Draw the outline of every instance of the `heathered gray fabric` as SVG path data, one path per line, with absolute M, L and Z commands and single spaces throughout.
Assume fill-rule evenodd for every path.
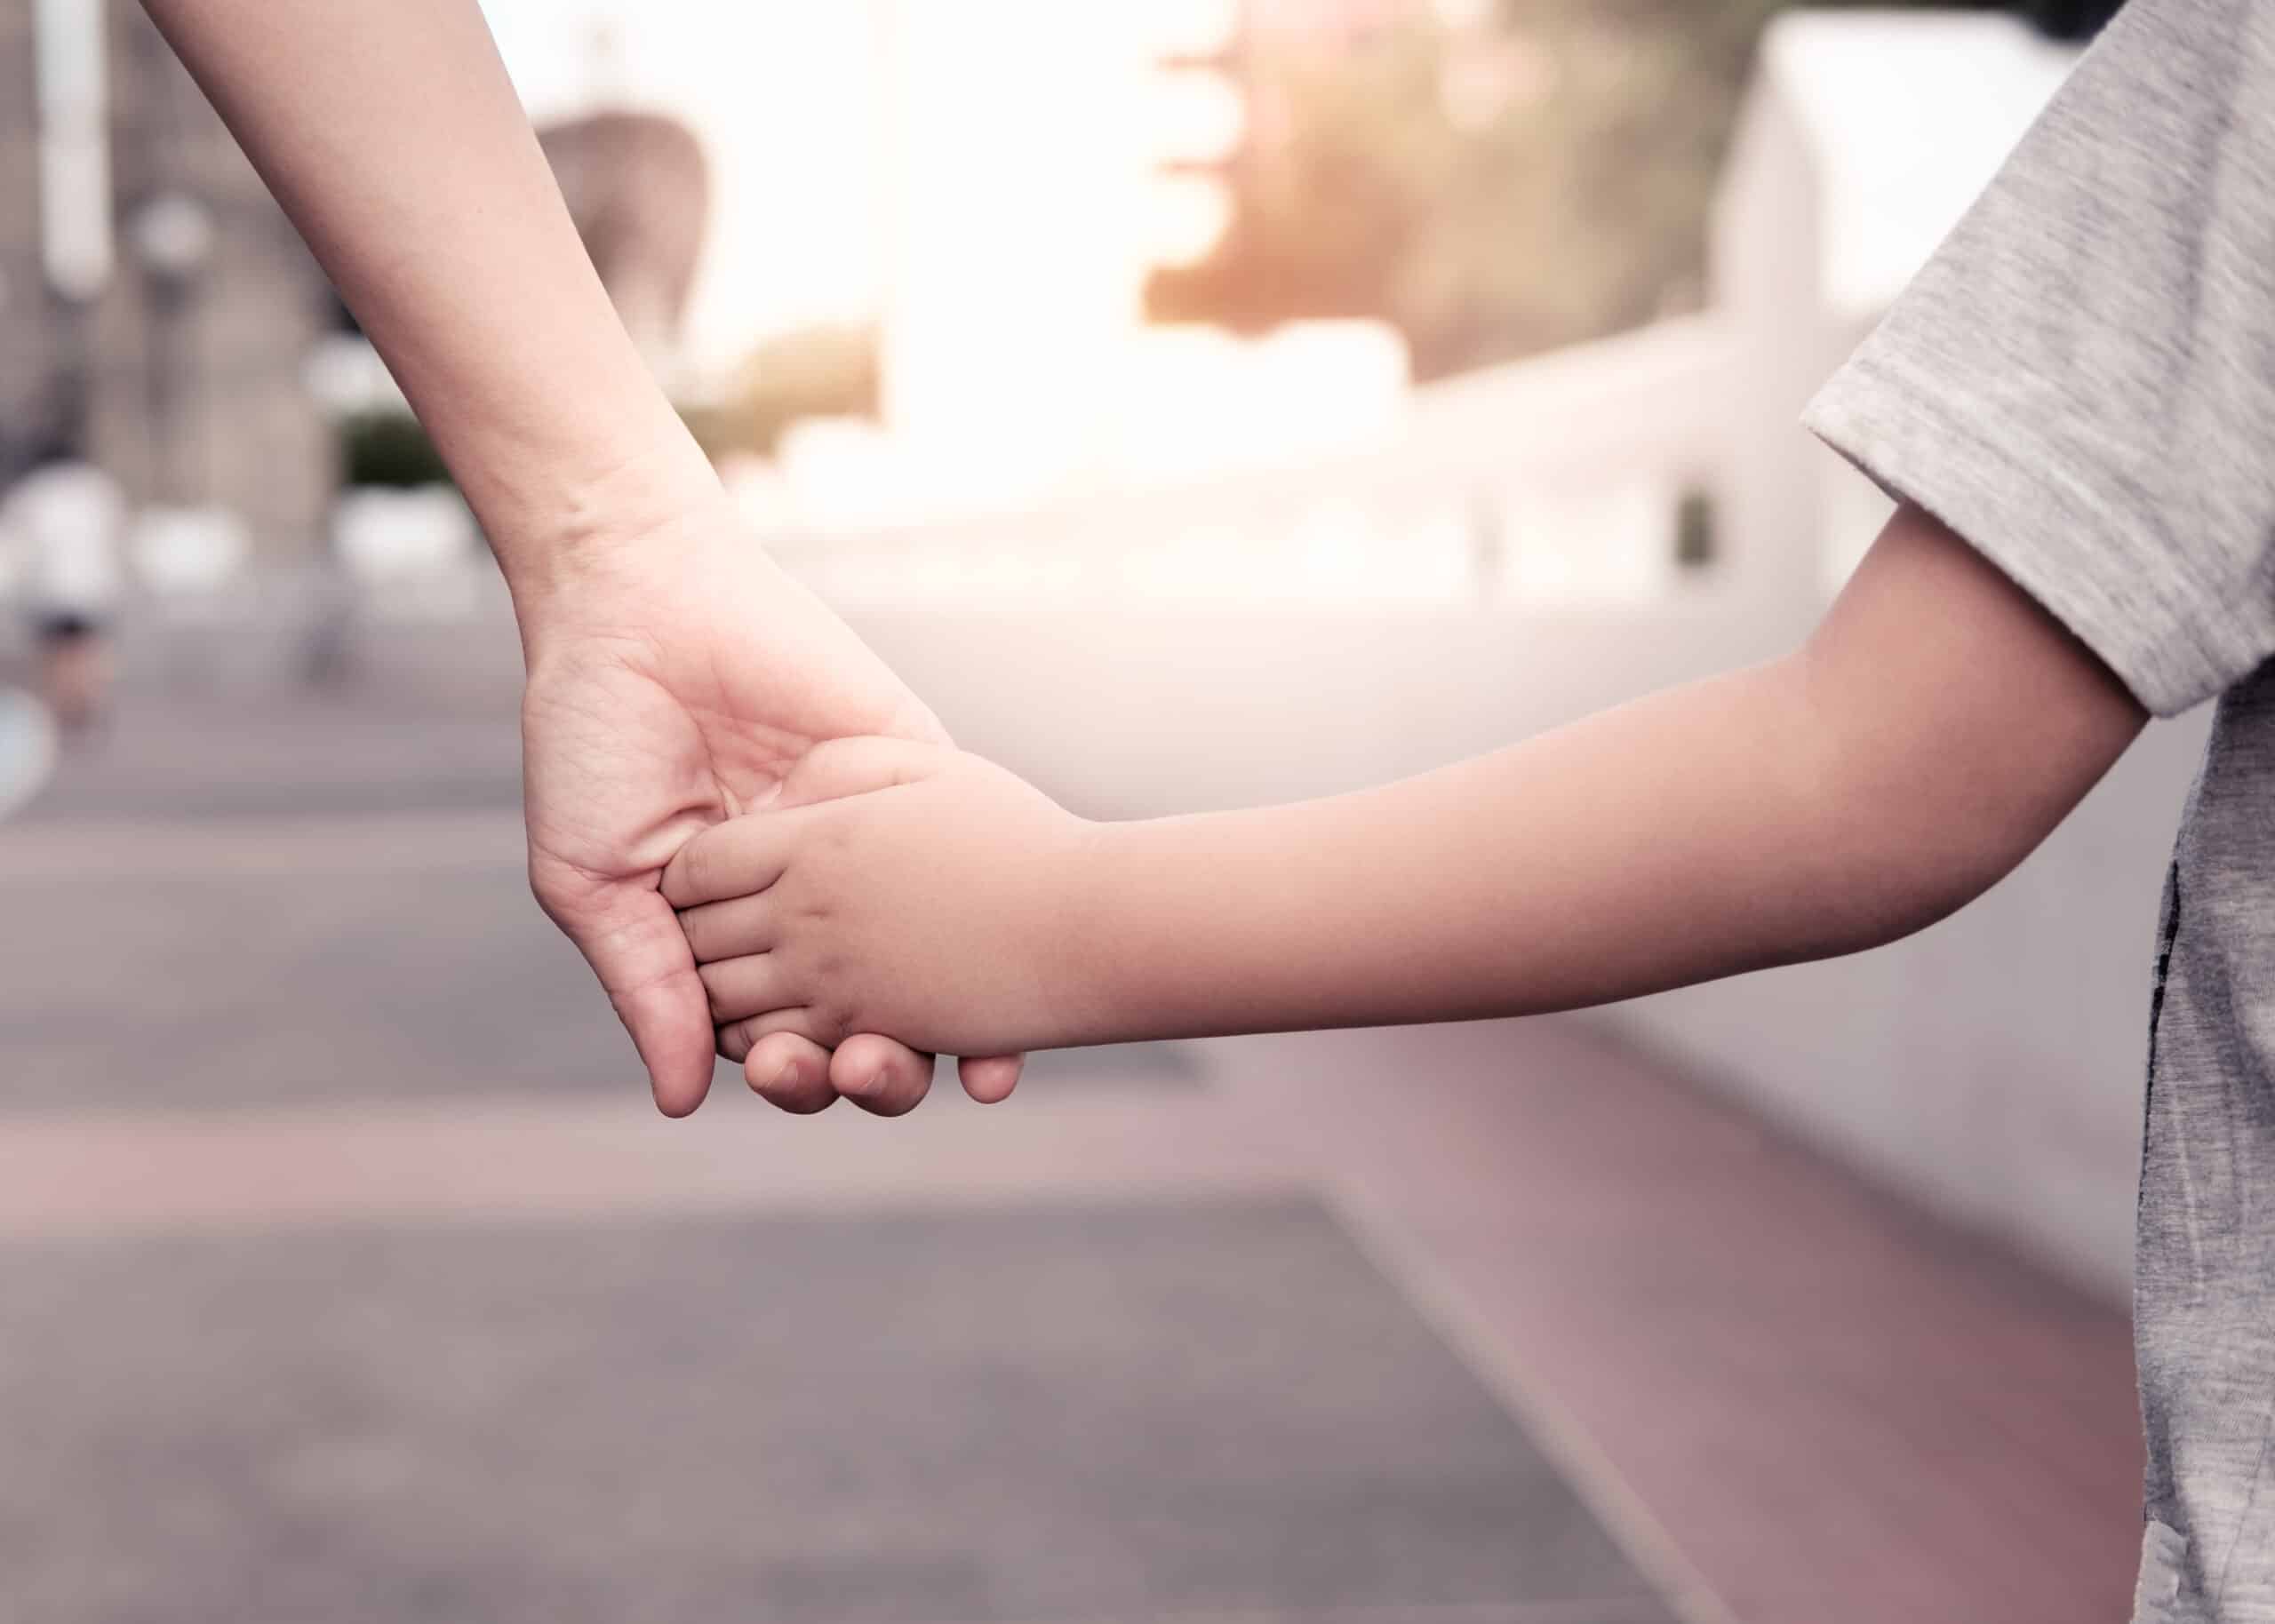
M 2158 940 L 2136 1262 L 2136 1341 L 2149 1454 L 2143 1557 L 2135 1617 L 2143 1624 L 2275 1624 L 2275 0 L 2135 0 L 2092 50 L 1990 188 L 1875 333 L 1808 408 L 1807 424 L 1895 494 L 1936 513 L 2067 624 L 2157 713 L 2170 714 L 2221 696 L 2208 754 L 2184 814 Z

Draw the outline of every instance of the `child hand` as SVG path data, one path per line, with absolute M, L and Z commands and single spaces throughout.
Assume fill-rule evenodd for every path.
M 743 1060 L 751 1087 L 767 1095 L 782 1064 L 765 1039 L 786 1031 L 830 1047 L 854 1033 L 876 1031 L 922 1050 L 988 1055 L 1049 1046 L 1078 1029 L 1067 991 L 1077 936 L 1082 860 L 1091 828 L 1002 768 L 946 748 L 870 737 L 826 743 L 810 752 L 784 788 L 800 805 L 731 819 L 689 840 L 666 871 L 661 886 L 693 948 L 724 1055 Z

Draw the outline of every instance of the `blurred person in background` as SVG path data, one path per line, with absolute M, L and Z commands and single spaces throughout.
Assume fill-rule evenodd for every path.
M 84 731 L 100 720 L 108 702 L 113 675 L 113 628 L 123 584 L 120 551 L 126 518 L 126 501 L 117 481 L 86 458 L 69 439 L 57 436 L 37 446 L 23 475 L 0 498 L 0 535 L 16 553 L 36 651 L 39 694 L 67 735 Z

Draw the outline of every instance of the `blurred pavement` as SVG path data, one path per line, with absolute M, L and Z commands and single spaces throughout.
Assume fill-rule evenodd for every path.
M 1018 1101 L 984 1111 L 946 1088 L 908 1121 L 778 1118 L 730 1086 L 690 1123 L 655 1118 L 607 1009 L 522 888 L 510 698 L 485 683 L 408 698 L 199 699 L 138 693 L 109 736 L 0 842 L 0 1620 L 765 1620 L 791 1624 L 1666 1624 L 1672 1620 L 2063 1620 L 2118 1614 L 2128 1584 L 2136 1450 L 2121 1318 L 1899 1207 L 1575 1020 L 1151 1047 L 1041 1058 Z

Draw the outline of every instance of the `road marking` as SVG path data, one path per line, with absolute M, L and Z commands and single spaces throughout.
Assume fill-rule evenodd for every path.
M 1145 1614 L 1145 1624 L 1664 1624 L 1665 1606 L 1651 1598 L 1615 1596 L 1545 1601 L 1513 1601 L 1438 1604 L 1157 1612 Z M 1135 1617 L 1125 1615 L 1098 1624 L 1136 1624 Z M 1064 1617 L 1048 1624 L 1070 1624 Z
M 675 1125 L 633 1102 L 569 1108 L 509 1106 L 23 1117 L 0 1120 L 0 1238 L 272 1228 L 367 1220 L 583 1218 L 603 1214 L 855 1211 L 1288 1192 L 1303 1188 L 1269 1138 L 1236 1132 L 1201 1095 L 1177 1100 L 1088 1097 L 984 1109 L 943 1100 L 901 1123 L 881 1122 L 842 1104 L 817 1118 L 787 1118 L 743 1098 L 718 1099 L 696 1121 Z

